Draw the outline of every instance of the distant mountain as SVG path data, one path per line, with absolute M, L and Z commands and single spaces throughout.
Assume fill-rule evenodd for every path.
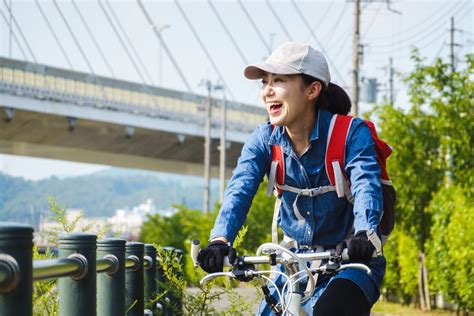
M 32 181 L 6 175 L 0 172 L 0 221 L 11 221 L 26 222 L 34 224 L 39 222 L 40 216 L 49 216 L 47 199 L 49 195 L 53 196 L 59 204 L 68 208 L 79 208 L 83 210 L 86 216 L 94 217 L 99 216 L 112 216 L 117 208 L 133 208 L 151 197 L 158 209 L 166 209 L 175 204 L 183 204 L 190 208 L 197 209 L 202 209 L 203 180 L 198 177 L 188 176 L 176 176 L 169 174 L 117 168 L 111 168 L 85 176 L 61 178 L 53 177 L 44 180 Z M 211 201 L 216 201 L 218 194 L 218 181 L 211 181 Z

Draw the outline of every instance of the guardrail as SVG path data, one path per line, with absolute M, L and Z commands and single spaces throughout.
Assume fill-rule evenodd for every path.
M 144 311 L 144 303 L 154 298 L 159 290 L 158 280 L 163 281 L 163 272 L 157 260 L 157 251 L 154 245 L 137 242 L 127 242 L 123 239 L 111 238 L 97 241 L 97 236 L 89 233 L 73 233 L 60 235 L 58 242 L 58 259 L 32 260 L 33 238 L 33 227 L 22 224 L 0 222 L 0 314 L 5 316 L 16 315 L 28 316 L 33 314 L 32 298 L 34 281 L 49 279 L 58 279 L 59 307 L 59 315 L 75 316 L 84 315 L 125 315 L 153 315 L 158 309 Z M 182 306 L 177 298 L 171 297 L 176 306 Z M 162 310 L 162 314 L 171 314 L 171 311 Z

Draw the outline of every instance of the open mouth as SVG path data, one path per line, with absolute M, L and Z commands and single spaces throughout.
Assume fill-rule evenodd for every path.
M 282 105 L 282 103 L 276 102 L 270 102 L 272 103 L 267 103 L 268 109 L 269 109 L 269 113 L 272 115 L 280 113 Z

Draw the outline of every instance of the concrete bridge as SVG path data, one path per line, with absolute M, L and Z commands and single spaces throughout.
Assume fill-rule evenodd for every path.
M 0 57 L 0 153 L 56 159 L 195 175 L 203 175 L 205 108 L 207 97 L 195 94 L 119 80 L 37 64 Z M 212 100 L 211 139 L 211 175 L 218 176 L 220 120 L 221 103 L 226 102 L 227 113 L 226 136 L 227 171 L 234 166 L 244 141 L 255 127 L 267 119 L 265 110 L 251 105 L 217 99 Z

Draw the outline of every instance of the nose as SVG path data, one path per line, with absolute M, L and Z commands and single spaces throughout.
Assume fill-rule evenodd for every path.
M 274 95 L 274 91 L 272 85 L 269 83 L 267 83 L 263 88 L 262 86 L 261 94 L 263 98 L 267 97 L 272 96 Z

